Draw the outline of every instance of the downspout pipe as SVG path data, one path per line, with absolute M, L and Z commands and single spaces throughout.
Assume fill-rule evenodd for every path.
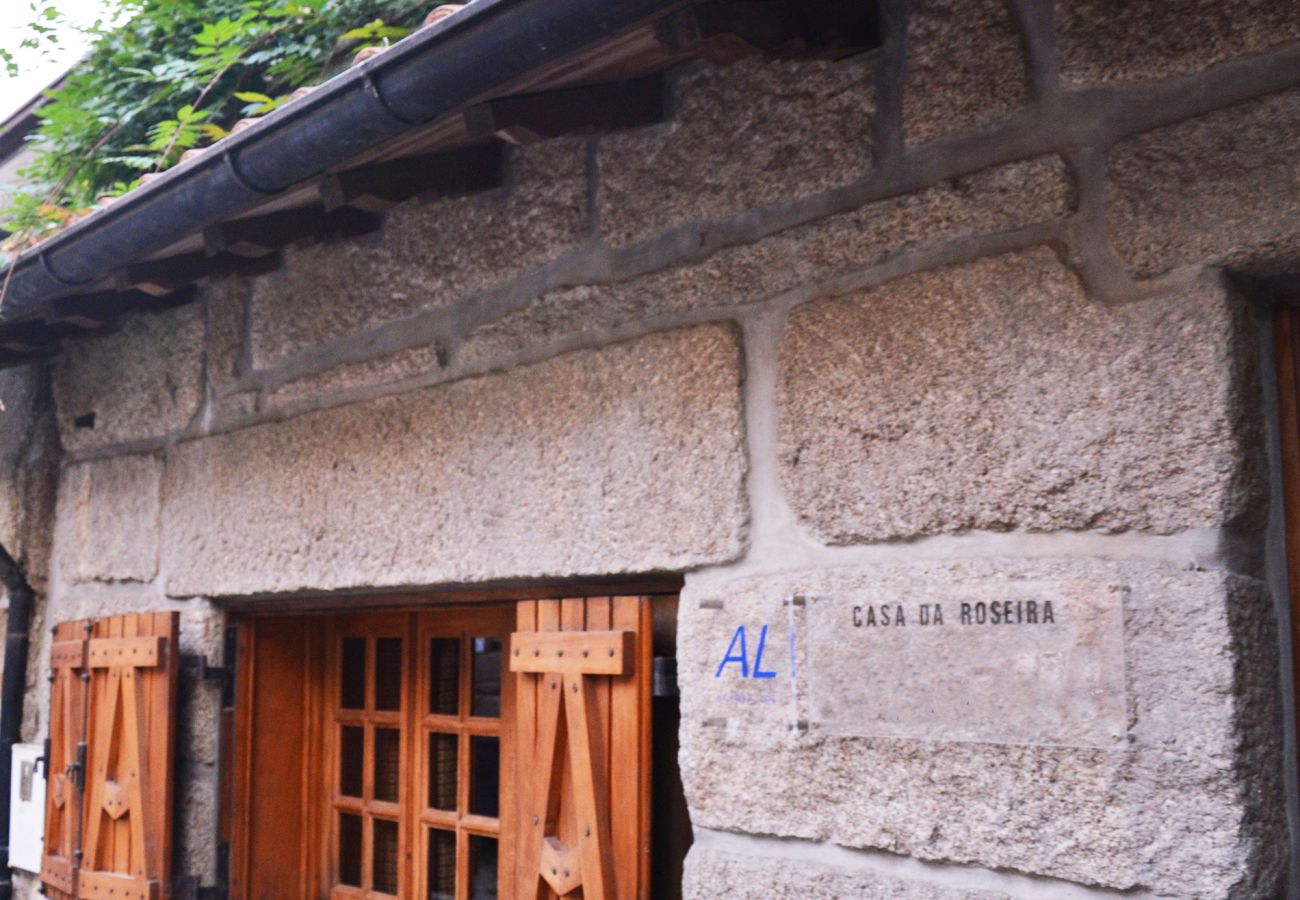
M 487 97 L 517 79 L 621 31 L 683 5 L 687 0 L 473 0 L 465 9 L 395 44 L 391 49 L 331 79 L 310 94 L 261 118 L 255 125 L 225 139 L 195 159 L 182 164 L 22 254 L 15 262 L 0 316 L 11 317 L 34 313 L 42 304 L 90 285 L 114 270 L 163 251 L 181 237 L 249 211 L 285 189 L 347 164 L 368 150 L 440 116 Z
M 34 595 L 19 565 L 4 548 L 0 546 L 0 578 L 9 599 L 2 678 L 0 682 L 0 900 L 9 900 L 12 896 L 12 875 L 9 866 L 12 747 L 20 741 L 27 673 L 29 632 Z

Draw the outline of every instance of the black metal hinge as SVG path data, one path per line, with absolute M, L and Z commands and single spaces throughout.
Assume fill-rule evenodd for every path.
M 218 682 L 222 687 L 224 696 L 228 685 L 233 684 L 234 673 L 232 668 L 225 666 L 218 666 L 210 664 L 206 656 L 201 654 L 182 654 L 180 661 L 182 671 L 202 681 Z
M 677 660 L 673 657 L 653 657 L 653 672 L 652 693 L 653 697 L 669 697 L 674 698 L 679 695 L 677 676 Z
M 87 752 L 87 745 L 85 741 L 80 741 L 76 747 L 76 757 L 75 761 L 67 765 L 65 774 L 75 787 L 79 793 L 83 791 Z
M 228 882 L 230 849 L 229 844 L 223 842 L 217 846 L 217 869 L 215 885 L 202 885 L 200 877 L 193 875 L 174 876 L 172 880 L 172 900 L 228 900 L 229 894 Z
M 172 879 L 172 900 L 227 900 L 228 893 L 224 887 L 218 886 L 203 886 L 199 877 L 191 875 L 177 876 Z

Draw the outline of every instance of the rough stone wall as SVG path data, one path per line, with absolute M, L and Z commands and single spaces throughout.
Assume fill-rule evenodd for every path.
M 0 546 L 13 560 L 35 594 L 28 637 L 34 642 L 45 626 L 45 596 L 50 584 L 51 546 L 60 453 L 54 406 L 50 393 L 50 373 L 43 364 L 30 364 L 0 371 Z M 41 693 L 38 666 L 27 665 L 28 696 L 34 701 L 24 703 L 22 740 L 35 740 L 43 727 L 37 699 Z M 5 612 L 0 620 L 7 628 L 9 596 L 0 590 Z
M 280 273 L 208 286 L 194 306 L 133 318 L 119 334 L 75 344 L 56 365 L 54 391 L 63 446 L 49 618 L 144 609 L 181 609 L 183 649 L 218 656 L 222 597 L 672 570 L 688 573 L 680 616 L 683 775 L 698 840 L 687 862 L 687 896 L 1075 897 L 1273 897 L 1285 867 L 1275 609 L 1258 563 L 1265 510 L 1257 320 L 1238 284 L 1300 269 L 1300 200 L 1293 154 L 1300 77 L 1300 7 L 1276 3 L 890 2 L 881 51 L 836 63 L 748 62 L 679 72 L 674 121 L 640 131 L 515 148 L 507 187 L 483 196 L 399 207 L 376 237 L 291 250 Z M 1097 707 L 1068 689 L 1056 717 L 972 737 L 959 712 L 942 705 L 918 719 L 905 706 L 879 734 L 819 729 L 819 698 L 778 677 L 750 685 L 715 670 L 735 626 L 769 624 L 771 641 L 813 668 L 841 651 L 814 623 L 816 603 L 988 600 L 1043 588 L 1091 604 L 1107 693 Z M 180 871 L 211 880 L 216 779 L 215 694 L 186 688 Z M 911 674 L 974 665 L 959 645 L 915 664 Z
M 50 585 L 51 545 L 60 452 L 50 388 L 50 372 L 43 364 L 30 364 L 0 371 L 0 546 L 14 561 L 35 594 L 28 639 L 37 645 L 46 621 L 46 593 Z M 45 685 L 41 669 L 29 659 L 21 736 L 24 742 L 38 741 L 43 736 L 45 717 L 41 706 Z M 8 626 L 10 596 L 0 589 L 0 629 Z M 30 893 L 35 887 L 19 878 L 19 890 Z M 0 672 L 5 664 L 4 653 L 0 651 Z
M 42 365 L 30 364 L 0 371 L 0 543 L 23 571 L 29 582 L 38 592 L 44 590 L 48 577 L 50 536 L 59 448 L 53 417 L 54 408 L 49 395 L 49 374 Z

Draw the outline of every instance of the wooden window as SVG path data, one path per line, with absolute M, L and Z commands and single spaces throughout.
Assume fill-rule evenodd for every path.
M 513 682 L 505 678 L 503 650 L 514 618 L 511 609 L 499 607 L 464 612 L 346 616 L 331 620 L 327 642 L 329 797 L 326 885 L 334 897 L 418 896 L 438 900 L 498 896 L 501 876 L 502 767 L 511 743 L 501 724 L 513 719 Z
M 240 760 L 234 782 L 231 897 L 427 898 L 431 900 L 576 896 L 591 900 L 649 896 L 650 597 L 523 601 L 378 613 L 254 616 L 241 625 L 235 744 Z M 563 639 L 617 641 L 620 668 L 569 666 L 559 675 L 577 688 L 574 700 L 554 705 L 546 693 L 548 665 L 518 668 L 512 651 L 551 631 L 572 633 Z M 579 831 L 591 820 L 591 836 Z
M 421 881 L 419 896 L 437 900 L 499 896 L 499 882 L 509 877 L 510 857 L 502 848 L 502 801 L 505 764 L 511 763 L 512 735 L 503 730 L 502 722 L 513 722 L 515 695 L 513 680 L 505 677 L 504 652 L 513 618 L 510 608 L 499 608 L 488 615 L 426 616 L 421 619 L 417 692 L 416 771 L 420 789 L 415 797 L 419 825 L 417 867 Z
M 406 616 L 342 619 L 332 631 L 329 649 L 330 698 L 326 739 L 330 749 L 330 883 L 332 896 L 361 897 L 410 895 L 411 889 L 400 861 L 406 854 L 402 809 L 411 787 L 402 767 L 410 732 L 409 647 Z
M 144 613 L 56 625 L 51 656 L 52 675 L 49 780 L 42 879 L 49 897 L 91 900 L 156 900 L 170 895 L 171 834 L 178 626 L 177 613 Z

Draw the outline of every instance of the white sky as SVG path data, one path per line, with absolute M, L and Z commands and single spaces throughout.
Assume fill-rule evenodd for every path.
M 19 108 L 60 75 L 84 53 L 86 45 L 82 36 L 74 30 L 64 28 L 59 31 L 59 44 L 44 54 L 29 50 L 19 51 L 18 45 L 27 34 L 25 27 L 37 16 L 27 0 L 0 0 L 0 45 L 16 54 L 20 70 L 18 78 L 9 78 L 0 65 L 0 121 Z M 54 5 L 67 18 L 87 25 L 117 5 L 113 0 L 36 0 L 37 6 Z

